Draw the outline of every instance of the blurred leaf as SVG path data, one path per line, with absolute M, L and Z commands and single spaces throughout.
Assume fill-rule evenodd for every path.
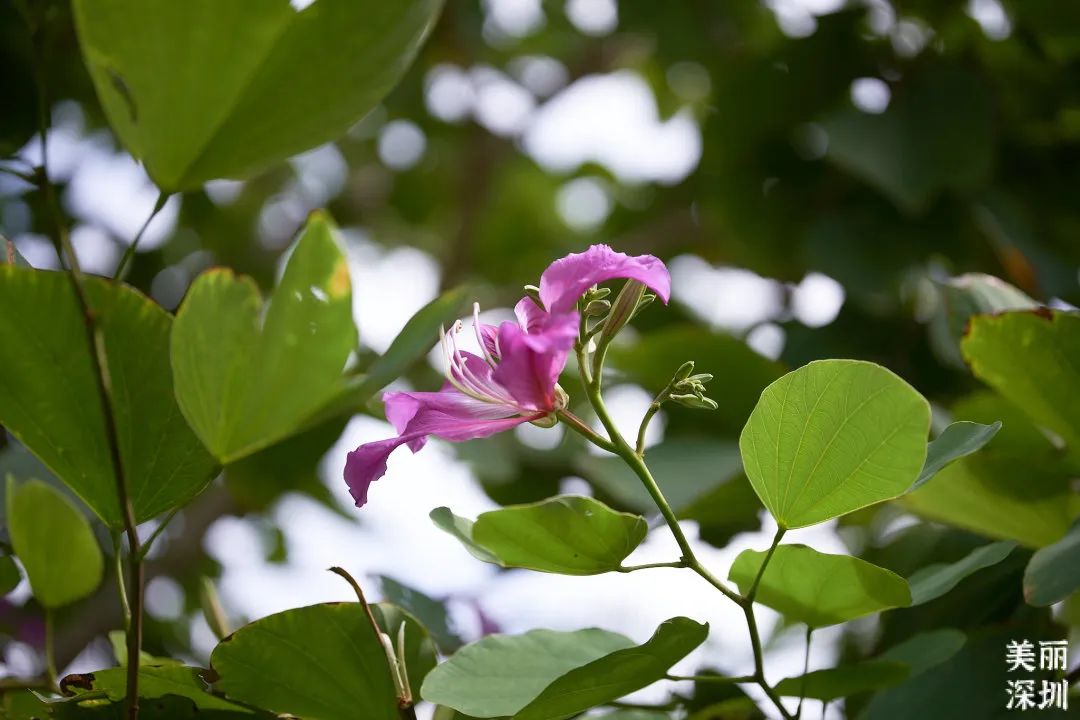
M 739 339 L 727 334 L 711 332 L 701 326 L 681 326 L 648 333 L 631 345 L 614 345 L 609 350 L 610 364 L 653 393 L 665 387 L 679 367 L 688 360 L 695 361 L 697 372 L 711 372 L 715 377 L 709 385 L 710 396 L 724 399 L 717 410 L 706 414 L 694 412 L 693 417 L 696 424 L 705 425 L 717 423 L 732 435 L 741 429 L 764 388 L 783 374 L 783 366 L 757 353 Z
M 118 665 L 123 666 L 127 665 L 127 641 L 125 632 L 122 630 L 108 631 L 107 638 L 111 649 Z M 140 652 L 140 663 L 146 666 L 183 665 L 182 661 L 166 658 L 156 657 L 144 650 Z
M 223 462 L 238 460 L 298 431 L 317 411 L 345 389 L 342 370 L 356 340 L 348 266 L 336 239 L 336 229 L 323 213 L 312 214 L 262 317 L 263 303 L 253 282 L 223 269 L 208 270 L 195 280 L 178 312 L 171 342 L 177 398 L 185 416 L 213 454 Z
M 973 189 L 983 183 L 991 170 L 994 147 L 990 96 L 979 78 L 966 71 L 937 67 L 934 71 L 917 75 L 894 89 L 894 97 L 884 112 L 875 115 L 851 107 L 828 118 L 822 123 L 828 138 L 828 157 L 840 167 L 880 189 L 904 210 L 914 213 L 924 211 L 933 199 L 944 191 Z
M 112 528 L 123 526 L 95 371 L 93 367 L 84 321 L 69 278 L 59 273 L 0 266 L 0 368 L 0 422 Z M 185 423 L 174 399 L 168 352 L 171 317 L 154 303 L 128 286 L 87 277 L 87 291 L 104 339 L 111 385 L 111 395 L 123 466 L 138 523 L 186 503 L 207 485 L 215 473 L 214 462 Z
M 779 545 L 761 579 L 756 597 L 757 601 L 783 614 L 788 620 L 805 623 L 813 629 L 849 621 L 865 615 L 911 604 L 911 595 L 906 580 L 891 572 L 855 557 L 822 553 L 804 545 Z M 749 591 L 765 557 L 765 552 L 745 550 L 736 558 L 729 572 L 729 578 L 735 582 L 744 594 Z
M 900 662 L 879 660 L 814 671 L 802 676 L 785 678 L 775 685 L 774 689 L 780 696 L 802 697 L 830 702 L 836 699 L 849 697 L 861 693 L 873 691 L 899 684 L 908 678 L 910 670 L 906 664 Z
M 692 520 L 698 523 L 700 539 L 717 547 L 724 547 L 734 535 L 758 529 L 761 525 L 761 503 L 745 475 L 740 473 L 676 512 L 680 519 Z
M 211 666 L 218 676 L 214 686 L 231 699 L 261 707 L 277 714 L 332 718 L 354 717 L 358 708 L 363 708 L 365 720 L 398 720 L 396 692 L 384 650 L 359 603 L 337 603 L 310 606 L 286 611 L 263 618 L 241 628 L 217 645 L 211 656 Z
M 741 468 L 741 464 L 735 443 L 691 438 L 675 438 L 647 450 L 647 460 L 652 473 L 672 508 L 677 512 L 685 510 L 714 490 L 734 482 Z M 655 512 L 656 507 L 644 486 L 631 469 L 619 457 L 581 454 L 576 463 L 584 477 L 625 506 L 639 512 Z
M 1029 604 L 1037 606 L 1047 606 L 1065 599 L 1080 587 L 1080 522 L 1077 522 L 1062 539 L 1037 551 L 1030 560 L 1024 575 L 1024 597 Z
M 946 523 L 994 538 L 1015 540 L 1027 547 L 1041 547 L 1057 541 L 1067 530 L 1080 508 L 1080 498 L 1070 490 L 1067 471 L 1060 453 L 1039 429 L 1014 405 L 988 392 L 969 396 L 952 407 L 954 417 L 984 423 L 1000 418 L 1003 424 L 994 442 L 976 454 L 963 458 L 942 470 L 934 481 L 899 499 L 899 505 L 923 517 Z
M 663 622 L 649 641 L 641 645 L 616 651 L 568 672 L 556 680 L 514 716 L 516 720 L 562 720 L 599 705 L 607 703 L 646 687 L 664 678 L 671 667 L 704 642 L 708 634 L 708 626 L 683 617 L 677 617 Z
M 975 572 L 994 565 L 1003 560 L 1015 549 L 1017 543 L 1010 541 L 1002 541 L 981 546 L 954 564 L 940 563 L 921 568 L 908 578 L 912 599 L 911 605 L 919 605 L 935 599 L 949 592 L 961 581 Z
M 209 713 L 212 718 L 223 712 L 255 718 L 254 711 L 211 694 L 201 675 L 202 669 L 175 664 L 162 666 L 144 665 L 139 668 L 139 700 L 155 700 L 167 697 L 186 698 L 197 710 Z M 100 691 L 105 693 L 109 700 L 117 703 L 125 700 L 127 692 L 127 668 L 116 667 L 85 674 L 70 675 L 62 679 L 61 686 L 65 693 L 79 695 L 87 692 Z
M 402 625 L 404 624 L 404 653 L 397 658 L 404 661 L 413 698 L 419 698 L 421 685 L 426 676 L 437 664 L 436 647 L 428 632 L 419 620 L 401 608 L 389 603 L 378 603 L 370 605 L 373 616 L 380 628 L 391 640 L 397 650 Z
M 88 522 L 79 510 L 57 490 L 41 481 L 33 480 L 17 485 L 10 474 L 7 478 L 7 521 L 12 547 L 22 563 L 34 596 L 41 605 L 51 609 L 66 605 L 81 599 L 93 592 L 101 582 L 104 566 L 103 556 Z
M 968 273 L 947 280 L 936 285 L 938 291 L 939 307 L 931 323 L 931 340 L 942 359 L 957 367 L 966 367 L 960 352 L 960 342 L 966 331 L 971 316 L 1016 309 L 1030 309 L 1039 306 L 1036 302 L 1020 290 L 996 277 L 980 273 Z
M 6 555 L 0 556 L 0 595 L 6 595 L 16 588 L 21 581 L 22 577 L 20 572 L 13 558 Z
M 635 710 L 626 709 L 622 710 L 617 710 L 599 715 L 593 716 L 598 720 L 671 720 L 671 716 L 664 713 L 645 710 Z
M 816 361 L 784 376 L 766 389 L 739 439 L 745 470 L 758 495 L 782 528 L 797 528 L 812 525 L 900 495 L 913 483 L 924 463 L 930 419 L 929 403 L 911 386 L 883 367 L 865 362 L 846 360 Z
M 528 704 L 557 679 L 576 669 L 617 651 L 633 647 L 634 643 L 626 636 L 594 628 L 568 632 L 533 630 L 521 635 L 491 635 L 461 649 L 430 673 L 424 683 L 421 693 L 424 700 L 453 708 L 463 713 L 479 718 L 490 718 L 514 715 Z
M 1080 313 L 1046 310 L 1009 312 L 993 316 L 977 316 L 972 319 L 969 332 L 962 342 L 962 351 L 977 376 L 1026 413 L 1037 424 L 1050 430 L 1062 439 L 1076 461 L 1080 464 L 1080 402 L 1062 402 L 1062 398 L 1080 398 L 1080 368 L 1074 359 L 1080 356 Z
M 619 570 L 624 560 L 643 540 L 649 528 L 640 516 L 616 512 L 597 500 L 587 497 L 565 495 L 526 505 L 511 506 L 480 514 L 474 524 L 458 518 L 443 507 L 432 512 L 432 518 L 440 527 L 456 537 L 478 558 L 505 567 L 515 567 L 568 575 L 592 575 Z
M 448 653 L 457 649 L 464 643 L 455 630 L 451 619 L 444 604 L 411 587 L 407 586 L 388 576 L 380 575 L 378 577 L 383 595 L 388 602 L 398 606 L 414 616 L 430 634 L 441 651 Z
M 194 0 L 177 5 L 166 0 L 78 0 L 74 5 L 82 52 L 112 127 L 133 155 L 143 161 L 154 180 L 166 191 L 192 189 L 213 178 L 249 176 L 269 164 L 336 138 L 375 106 L 402 76 L 434 21 L 442 4 L 437 0 L 409 0 L 387 4 L 349 0 L 321 0 L 298 12 L 287 2 L 225 5 L 215 0 Z
M 963 632 L 949 628 L 944 628 L 920 633 L 886 650 L 876 658 L 880 661 L 904 663 L 910 670 L 910 676 L 914 677 L 950 659 L 963 647 L 967 639 Z
M 907 492 L 915 490 L 931 479 L 945 467 L 960 458 L 976 452 L 990 441 L 1001 428 L 1001 422 L 997 421 L 991 425 L 961 421 L 950 424 L 939 436 L 929 443 L 926 460 L 919 476 Z
M 1015 711 L 1006 708 L 1007 680 L 1015 678 L 1007 673 L 1008 666 L 1003 660 L 1006 643 L 1011 639 L 1030 636 L 1031 628 L 1005 626 L 982 631 L 969 637 L 963 647 L 953 651 L 947 660 L 921 669 L 912 664 L 912 677 L 904 683 L 877 694 L 858 717 L 864 720 L 909 720 L 914 717 L 923 720 L 951 720 L 958 717 L 998 720 L 1015 717 Z M 1039 717 L 1059 718 L 1073 715 L 1048 709 L 1039 712 Z M 913 644 L 910 653 L 914 662 L 925 649 Z M 892 659 L 905 660 L 896 654 Z M 943 652 L 932 658 L 937 661 Z

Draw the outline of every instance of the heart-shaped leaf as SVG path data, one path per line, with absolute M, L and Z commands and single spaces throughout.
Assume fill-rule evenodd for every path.
M 848 360 L 815 361 L 782 377 L 765 389 L 739 439 L 745 470 L 757 494 L 783 529 L 812 525 L 900 495 L 918 478 L 926 457 L 930 418 L 929 404 L 917 391 L 890 371 L 872 363 Z
M 622 635 L 593 628 L 570 632 L 535 630 L 517 636 L 491 635 L 461 649 L 429 673 L 420 692 L 424 700 L 453 708 L 467 715 L 478 718 L 510 717 L 523 708 L 553 682 L 569 672 L 617 651 L 635 646 L 632 640 Z
M 8 529 L 12 547 L 24 566 L 34 597 L 46 608 L 55 608 L 72 603 L 92 593 L 101 582 L 104 566 L 102 553 L 86 518 L 60 491 L 36 479 L 18 485 L 8 475 L 6 496 Z
M 358 603 L 335 603 L 293 609 L 263 618 L 241 628 L 221 642 L 211 654 L 211 666 L 218 676 L 215 686 L 229 698 L 277 713 L 316 718 L 354 718 L 361 707 L 365 720 L 398 720 L 397 697 L 386 654 L 364 611 Z
M 171 344 L 177 399 L 186 419 L 213 454 L 223 463 L 239 459 L 294 433 L 346 387 L 342 369 L 357 340 L 351 305 L 351 289 L 347 262 L 335 238 L 335 230 L 328 217 L 313 214 L 291 254 L 284 273 L 264 312 L 259 292 L 251 280 L 217 268 L 204 273 L 194 282 L 177 314 Z
M 683 617 L 671 619 L 660 625 L 651 639 L 639 646 L 616 651 L 583 666 L 572 670 L 556 680 L 524 708 L 514 716 L 515 720 L 562 720 L 599 705 L 611 702 L 663 679 L 672 666 L 704 642 L 708 634 L 708 626 Z
M 762 577 L 756 596 L 757 601 L 779 612 L 790 620 L 805 623 L 814 629 L 852 620 L 882 610 L 911 605 L 911 594 L 906 581 L 894 573 L 855 557 L 822 553 L 804 545 L 790 544 L 777 547 Z M 737 557 L 730 570 L 729 577 L 745 593 L 750 590 L 767 553 L 747 549 Z
M 560 496 L 535 503 L 508 507 L 483 513 L 472 523 L 452 515 L 448 509 L 440 508 L 432 516 L 436 523 L 459 539 L 480 559 L 506 567 L 515 567 L 569 575 L 590 575 L 619 570 L 623 561 L 644 539 L 649 527 L 642 517 L 613 510 L 597 500 L 580 496 Z
M 111 126 L 132 154 L 142 160 L 154 181 L 165 191 L 191 189 L 213 178 L 247 176 L 278 160 L 336 138 L 380 101 L 404 73 L 438 14 L 442 0 L 319 0 L 298 11 L 286 0 L 266 0 L 255 3 L 220 0 L 77 0 L 73 5 L 82 53 Z
M 0 389 L 0 422 L 111 527 L 122 528 L 122 518 L 98 387 L 83 317 L 69 278 L 60 273 L 0 265 Z M 111 396 L 123 466 L 138 523 L 185 503 L 206 486 L 216 472 L 215 463 L 184 420 L 174 396 L 168 347 L 172 318 L 156 304 L 130 287 L 96 278 L 86 278 L 86 290 L 104 341 L 111 386 Z

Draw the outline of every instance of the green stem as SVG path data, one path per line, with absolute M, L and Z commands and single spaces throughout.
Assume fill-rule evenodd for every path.
M 595 445 L 612 453 L 616 453 L 615 445 L 595 432 L 582 420 L 572 413 L 566 410 L 560 410 L 555 414 L 558 418 L 576 432 Z
M 114 279 L 119 280 L 123 280 L 125 273 L 126 267 L 133 257 L 142 238 L 149 225 L 165 205 L 170 195 L 164 192 L 159 192 L 158 198 L 150 214 L 138 231 L 132 241 L 126 249 L 114 273 Z
M 54 645 L 55 621 L 54 610 L 46 607 L 44 620 L 45 622 L 45 662 L 46 678 L 50 688 L 58 690 L 58 675 L 56 665 Z
M 689 542 L 679 525 L 677 517 L 664 496 L 640 453 L 630 446 L 618 430 L 603 401 L 600 378 L 602 374 L 606 343 L 597 349 L 597 355 L 593 360 L 591 377 L 583 343 L 579 342 L 576 347 L 581 377 L 589 402 L 608 435 L 612 449 L 637 475 L 663 516 L 682 553 L 681 561 L 724 595 L 743 609 L 753 650 L 755 671 L 751 681 L 757 683 L 775 706 L 784 720 L 794 720 L 765 678 L 762 646 L 754 612 L 752 595 L 756 592 L 756 581 L 748 597 L 743 597 L 729 588 L 702 565 L 695 555 Z M 758 581 L 784 532 L 779 530 L 772 547 L 763 562 Z
M 786 532 L 786 528 L 778 528 L 771 545 L 767 552 L 765 557 L 751 586 L 745 597 L 747 602 L 752 603 L 757 593 L 761 581 L 767 566 L 771 560 L 781 540 Z
M 757 682 L 756 676 L 737 676 L 731 677 L 727 676 L 715 675 L 687 676 L 666 675 L 666 679 L 670 680 L 725 684 L 744 684 Z
M 178 513 L 181 508 L 177 507 L 170 511 L 165 517 L 157 526 L 143 544 L 140 550 L 140 560 L 144 560 L 150 551 L 154 543 L 164 531 L 172 520 Z
M 122 560 L 122 540 L 119 532 L 112 532 L 114 555 L 114 567 L 124 621 L 125 633 L 130 630 L 131 620 L 131 610 L 128 600 Z
M 644 456 L 645 450 L 645 438 L 647 429 L 652 419 L 659 411 L 662 403 L 661 396 L 658 396 L 650 405 L 643 418 L 638 431 L 635 451 L 638 456 Z
M 795 717 L 798 720 L 801 716 L 806 690 L 806 677 L 809 671 L 809 665 L 813 627 L 807 626 L 806 637 L 804 661 L 804 668 L 802 678 L 800 685 L 800 695 Z
M 628 573 L 642 570 L 660 568 L 686 568 L 687 564 L 682 560 L 671 562 L 660 562 L 629 566 L 620 566 L 616 571 L 623 573 Z

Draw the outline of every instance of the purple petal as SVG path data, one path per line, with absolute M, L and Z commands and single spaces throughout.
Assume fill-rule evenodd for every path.
M 487 324 L 481 324 L 479 327 L 480 336 L 486 351 L 494 360 L 499 360 L 500 354 L 497 342 L 498 328 L 495 326 Z
M 548 313 L 564 313 L 573 309 L 578 299 L 592 286 L 610 279 L 623 278 L 637 280 L 652 289 L 663 302 L 667 303 L 670 296 L 670 276 L 666 267 L 660 260 L 651 255 L 631 256 L 616 252 L 606 245 L 594 245 L 583 253 L 571 254 L 552 263 L 543 274 L 540 281 L 540 296 Z
M 515 306 L 514 311 L 519 323 L 520 327 L 530 333 L 541 329 L 550 315 L 544 309 L 538 306 L 534 300 L 529 297 L 523 297 Z
M 456 442 L 488 436 L 536 418 L 539 414 L 519 416 L 513 407 L 482 402 L 452 389 L 438 392 L 388 393 L 384 396 L 388 417 L 400 433 L 399 437 L 364 444 L 348 454 L 344 477 L 358 508 L 367 502 L 369 484 L 385 475 L 387 458 L 399 445 L 406 444 L 415 452 L 421 448 L 429 435 Z
M 538 333 L 527 333 L 513 322 L 505 322 L 500 326 L 499 341 L 502 357 L 492 376 L 523 408 L 545 412 L 555 409 L 555 385 L 566 363 L 567 356 L 577 334 L 576 312 L 551 318 L 549 327 Z

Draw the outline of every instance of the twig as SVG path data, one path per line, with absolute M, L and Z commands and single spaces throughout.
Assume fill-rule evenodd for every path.
M 157 200 L 150 214 L 126 249 L 120 260 L 114 273 L 114 279 L 119 280 L 123 280 L 125 273 L 126 267 L 133 257 L 142 238 L 147 229 L 153 220 L 165 205 L 170 196 L 164 192 L 160 192 Z
M 46 87 L 37 40 L 29 13 L 24 9 L 24 14 L 38 58 L 34 64 L 36 85 L 38 90 L 38 117 L 41 152 L 41 165 L 38 171 L 38 182 L 53 220 L 52 237 L 58 256 L 66 258 L 69 269 L 68 275 L 81 310 L 103 416 L 105 433 L 114 474 L 124 528 L 128 538 L 130 558 L 130 581 L 128 591 L 132 620 L 127 636 L 128 647 L 127 700 L 129 720 L 138 720 L 138 670 L 142 630 L 142 595 L 143 571 L 139 556 L 140 547 L 133 507 L 129 496 L 116 422 L 111 399 L 111 381 L 104 338 L 95 318 L 79 263 L 63 220 L 55 190 L 48 173 L 47 154 L 47 131 L 50 123 Z

